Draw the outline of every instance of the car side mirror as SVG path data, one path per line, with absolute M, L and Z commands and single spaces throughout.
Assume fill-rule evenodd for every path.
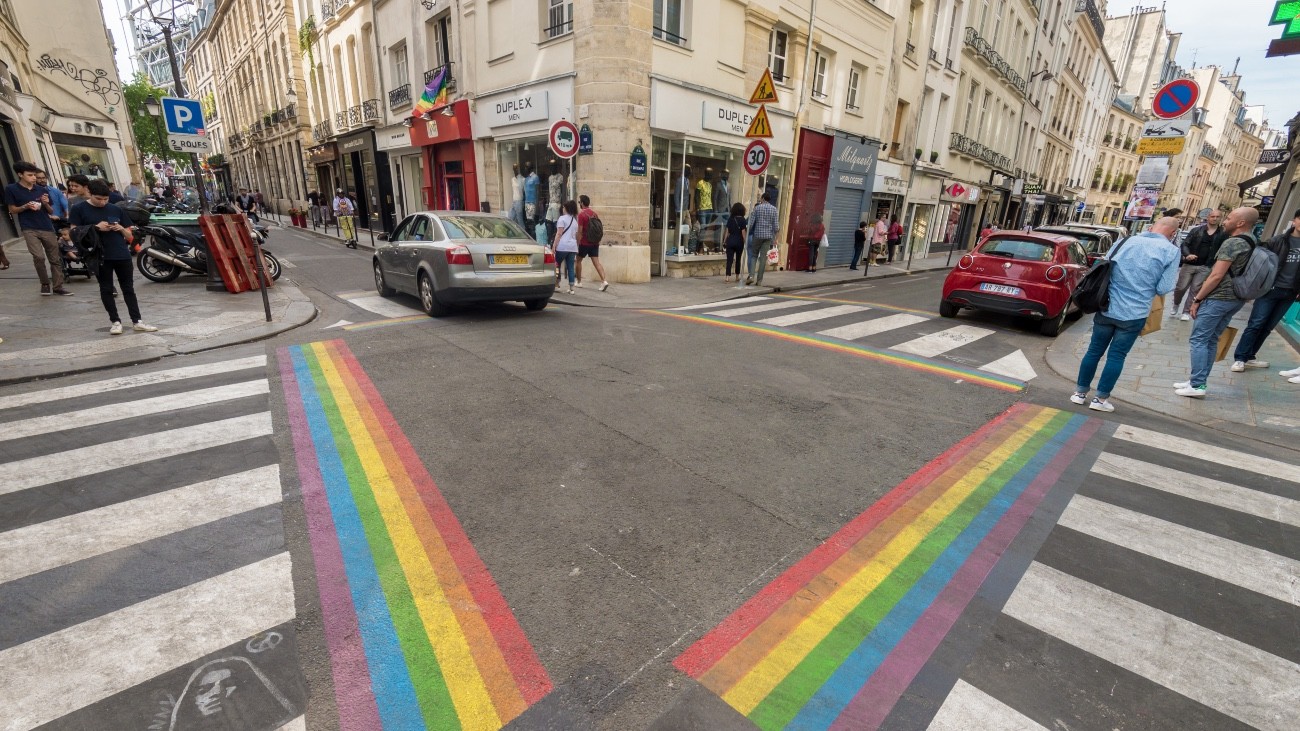
M 376 235 L 377 240 L 382 241 L 388 241 L 389 239 L 388 235 L 382 232 Z

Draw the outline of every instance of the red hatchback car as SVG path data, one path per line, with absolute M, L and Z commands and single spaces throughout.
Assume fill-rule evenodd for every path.
M 992 234 L 961 258 L 945 280 L 940 308 L 942 317 L 955 317 L 962 307 L 1029 317 L 1039 320 L 1042 334 L 1052 336 L 1059 334 L 1067 317 L 1075 309 L 1071 301 L 1072 294 L 1089 269 L 1087 255 L 1079 240 L 1060 234 L 1005 231 Z

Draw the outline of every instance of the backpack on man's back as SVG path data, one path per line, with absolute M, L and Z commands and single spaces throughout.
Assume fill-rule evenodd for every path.
M 593 211 L 591 216 L 586 225 L 585 234 L 585 240 L 588 245 L 598 245 L 602 240 L 604 235 L 602 222 L 598 215 Z
M 1235 296 L 1242 300 L 1253 300 L 1269 292 L 1273 287 L 1278 269 L 1278 257 L 1269 247 L 1262 246 L 1249 234 L 1243 234 L 1239 237 L 1245 239 L 1251 246 L 1250 255 L 1245 266 L 1240 274 L 1230 274 L 1232 288 Z

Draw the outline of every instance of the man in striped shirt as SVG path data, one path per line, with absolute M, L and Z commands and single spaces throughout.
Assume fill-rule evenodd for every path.
M 770 194 L 765 192 L 762 196 L 760 203 L 754 208 L 749 220 L 749 237 L 748 248 L 750 277 L 746 279 L 746 284 L 761 285 L 767 262 L 767 257 L 778 230 L 778 217 L 777 210 L 771 202 Z

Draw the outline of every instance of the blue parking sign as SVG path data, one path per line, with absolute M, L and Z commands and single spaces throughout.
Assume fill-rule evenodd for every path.
M 200 101 L 189 99 L 166 97 L 161 100 L 163 115 L 167 132 L 171 134 L 192 135 L 203 135 L 205 127 Z

